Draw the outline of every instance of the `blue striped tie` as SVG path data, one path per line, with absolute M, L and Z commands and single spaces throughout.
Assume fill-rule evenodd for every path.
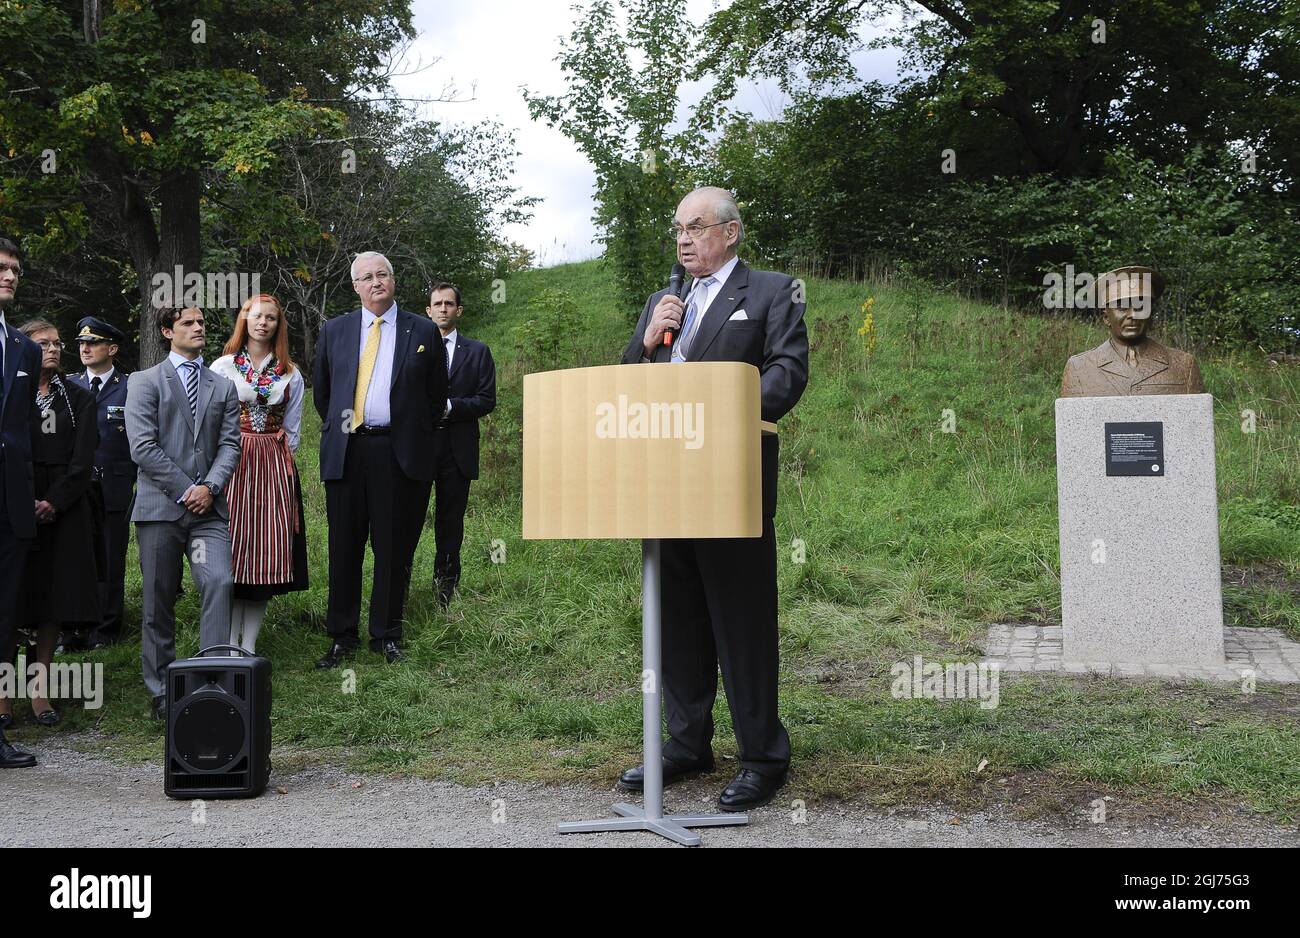
M 185 370 L 185 385 L 193 420 L 197 421 L 198 389 L 199 378 L 197 362 L 183 362 Z
M 702 299 L 704 292 L 716 280 L 711 276 L 695 281 L 688 303 L 679 341 L 675 344 L 674 348 L 676 355 L 680 355 L 681 360 L 685 360 L 691 340 L 694 338 L 693 331 L 696 325 L 698 302 Z

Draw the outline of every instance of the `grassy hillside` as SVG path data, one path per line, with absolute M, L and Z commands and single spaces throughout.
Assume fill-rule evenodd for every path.
M 1018 804 L 1071 810 L 1108 791 L 1128 795 L 1127 803 L 1247 805 L 1285 819 L 1300 816 L 1300 689 L 1264 685 L 1252 696 L 1223 685 L 1120 682 L 1101 677 L 1003 676 L 1001 706 L 988 712 L 964 701 L 893 700 L 889 665 L 917 654 L 952 660 L 975 655 L 986 623 L 1059 621 L 1053 404 L 1065 358 L 1102 341 L 1100 324 L 1020 315 L 922 289 L 812 280 L 807 285 L 812 358 L 809 391 L 782 425 L 782 474 L 778 518 L 783 669 L 782 710 L 796 751 L 788 798 L 863 793 L 884 803 L 939 797 L 958 803 L 1019 793 Z M 639 545 L 619 542 L 523 542 L 519 534 L 521 376 L 526 371 L 616 362 L 638 310 L 621 309 L 599 261 L 521 274 L 507 284 L 506 303 L 469 313 L 463 328 L 492 346 L 499 368 L 499 409 L 484 422 L 483 478 L 470 493 L 462 598 L 444 615 L 432 599 L 432 512 L 417 558 L 409 615 L 409 662 L 392 668 L 365 651 L 355 659 L 356 693 L 346 693 L 339 673 L 316 673 L 327 589 L 324 502 L 316 468 L 317 425 L 311 414 L 299 455 L 309 514 L 313 588 L 274 602 L 259 650 L 276 664 L 275 739 L 278 759 L 345 758 L 359 766 L 476 781 L 500 777 L 608 781 L 640 757 Z M 1230 622 L 1300 631 L 1300 369 L 1257 360 L 1204 358 L 1204 378 L 1215 397 L 1225 596 Z M 100 653 L 109 666 L 108 704 L 100 712 L 69 712 L 67 724 L 96 727 L 124 757 L 158 756 L 161 730 L 146 721 L 136 644 Z M 735 749 L 724 702 L 718 705 L 719 782 Z M 181 654 L 196 649 L 196 606 L 192 593 L 183 603 Z M 868 296 L 876 328 L 872 355 L 859 332 Z M 127 602 L 139 613 L 138 567 L 132 557 Z M 505 542 L 505 563 L 489 562 L 492 540 Z M 1256 433 L 1242 433 L 1243 410 L 1257 413 Z M 21 736 L 39 747 L 40 730 L 28 723 Z M 805 544 L 806 562 L 794 563 L 794 540 Z M 949 409 L 956 432 L 942 432 Z

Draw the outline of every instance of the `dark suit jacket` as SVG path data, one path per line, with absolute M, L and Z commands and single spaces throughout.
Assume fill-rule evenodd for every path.
M 92 394 L 68 381 L 67 394 L 75 424 L 68 420 L 60 402 L 55 410 L 54 433 L 37 432 L 33 440 L 33 463 L 47 468 L 44 488 L 40 497 L 48 501 L 63 515 L 86 494 L 92 482 L 93 457 L 98 441 L 98 431 L 94 418 L 94 403 Z
M 129 509 L 136 479 L 137 468 L 131 458 L 129 441 L 125 431 L 125 409 L 129 377 L 116 367 L 110 380 L 100 388 L 96 403 L 96 411 L 99 439 L 95 455 L 95 466 L 102 471 L 101 486 L 105 512 L 123 512 Z M 84 371 L 68 376 L 69 382 L 89 391 L 90 387 Z
M 762 420 L 775 422 L 795 406 L 808 383 L 808 337 L 803 318 L 806 304 L 795 300 L 795 281 L 787 275 L 751 269 L 740 260 L 702 318 L 688 351 L 687 361 L 745 361 L 758 367 L 761 376 Z M 775 514 L 778 459 L 778 437 L 765 435 L 762 442 L 763 484 L 763 513 L 766 518 Z M 667 289 L 650 296 L 622 358 L 624 364 L 639 363 L 644 354 L 643 339 L 652 311 Z M 649 363 L 669 362 L 668 348 L 660 345 Z M 745 320 L 731 320 L 731 316 L 744 309 Z
M 394 453 L 402 472 L 411 479 L 432 482 L 435 471 L 433 440 L 435 424 L 446 407 L 448 384 L 445 350 L 439 332 L 429 318 L 398 309 L 390 390 L 391 438 Z M 342 480 L 351 426 L 344 413 L 350 413 L 354 402 L 359 356 L 362 313 L 360 309 L 324 323 L 317 341 L 313 385 L 314 405 L 321 418 L 320 467 L 322 481 Z
M 496 404 L 496 376 L 494 360 L 487 345 L 458 333 L 449 379 L 451 410 L 445 424 L 453 457 L 462 474 L 471 480 L 479 478 L 479 419 L 492 411 Z
M 35 413 L 35 390 L 39 379 L 42 357 L 39 346 L 7 322 L 0 340 L 5 341 L 5 359 L 3 379 L 3 402 L 0 406 L 0 442 L 5 480 L 6 508 L 14 534 L 18 539 L 31 539 L 36 537 L 32 456 L 33 435 L 39 431 Z

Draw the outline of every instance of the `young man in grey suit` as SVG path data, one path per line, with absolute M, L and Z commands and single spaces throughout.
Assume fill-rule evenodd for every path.
M 712 768 L 713 707 L 720 667 L 739 747 L 740 771 L 721 793 L 718 805 L 725 811 L 742 811 L 768 803 L 784 782 L 790 759 L 790 740 L 777 712 L 778 673 L 777 569 L 774 521 L 778 460 L 777 436 L 762 437 L 762 536 L 755 538 L 717 539 L 665 539 L 661 546 L 664 709 L 669 738 L 663 749 L 663 784 Z M 796 405 L 808 381 L 808 344 L 801 291 L 788 275 L 750 269 L 736 254 L 744 229 L 734 197 L 725 189 L 707 187 L 693 191 L 679 204 L 673 226 L 679 260 L 694 279 L 684 300 L 664 290 L 650 297 L 622 359 L 625 364 L 661 362 L 744 361 L 760 369 L 762 420 L 776 421 Z M 643 768 L 626 771 L 619 781 L 635 791 L 643 788 Z M 691 499 L 689 480 L 678 493 L 649 492 L 646 497 Z M 680 330 L 670 348 L 663 344 L 667 329 Z
M 203 366 L 205 326 L 201 309 L 161 309 L 158 327 L 170 345 L 169 356 L 154 367 L 130 375 L 125 417 L 132 458 L 140 470 L 132 518 L 136 526 L 143 585 L 142 659 L 144 683 L 152 699 L 152 717 L 162 720 L 166 709 L 165 669 L 175 658 L 175 601 L 179 590 L 182 555 L 187 555 L 201 601 L 200 648 L 225 643 L 229 636 L 233 581 L 225 488 L 240 458 L 239 406 L 236 385 Z

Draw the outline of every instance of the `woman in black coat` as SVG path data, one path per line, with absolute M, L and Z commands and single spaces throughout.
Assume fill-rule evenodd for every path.
M 48 677 L 59 632 L 63 625 L 92 625 L 100 622 L 95 518 L 90 496 L 98 434 L 94 395 L 62 377 L 60 363 L 63 347 L 54 324 L 39 320 L 25 323 L 20 330 L 42 347 L 42 370 L 35 399 L 33 462 L 37 539 L 28 556 L 24 577 L 19 622 L 36 631 L 37 657 Z M 48 699 L 49 687 L 39 687 L 31 702 L 38 723 L 53 726 L 60 718 Z

